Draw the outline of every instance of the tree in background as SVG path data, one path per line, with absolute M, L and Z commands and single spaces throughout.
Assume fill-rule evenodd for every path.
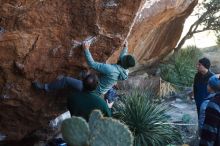
M 199 3 L 198 6 L 198 13 L 195 14 L 199 17 L 198 18 L 190 27 L 188 31 L 185 36 L 181 39 L 176 47 L 175 49 L 174 47 L 174 52 L 178 52 L 181 48 L 187 39 L 193 38 L 192 37 L 193 35 L 197 33 L 203 32 L 208 30 L 212 30 L 218 33 L 220 29 L 220 0 L 203 0 L 203 2 Z

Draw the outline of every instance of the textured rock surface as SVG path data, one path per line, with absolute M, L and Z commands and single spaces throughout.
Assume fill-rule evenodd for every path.
M 80 70 L 85 68 L 85 62 L 82 51 L 79 47 L 74 48 L 74 42 L 83 40 L 89 36 L 97 36 L 97 41 L 93 45 L 91 51 L 96 59 L 102 61 L 106 60 L 116 48 L 120 47 L 122 43 L 127 35 L 136 13 L 141 5 L 142 0 L 117 1 L 97 0 L 31 0 L 15 0 L 11 1 L 7 0 L 0 0 L 0 26 L 2 27 L 0 37 L 0 88 L 1 92 L 0 109 L 0 132 L 6 134 L 8 140 L 16 139 L 20 139 L 27 135 L 31 134 L 35 130 L 48 124 L 49 119 L 55 116 L 65 108 L 64 104 L 60 104 L 60 102 L 64 103 L 65 99 L 42 93 L 43 92 L 35 92 L 31 87 L 31 82 L 36 79 L 45 82 L 55 79 L 58 74 L 65 74 L 74 76 L 78 75 Z
M 134 54 L 139 62 L 140 67 L 145 66 L 149 66 L 157 62 L 171 52 L 176 45 L 181 35 L 183 29 L 183 25 L 185 20 L 192 11 L 194 7 L 197 3 L 197 0 L 147 0 L 134 26 L 128 39 L 129 44 L 130 52 Z M 114 62 L 114 61 L 118 53 L 119 52 L 115 52 L 108 60 L 110 62 Z
M 156 61 L 169 52 L 176 44 L 180 36 L 185 19 L 191 12 L 197 0 L 180 0 L 176 1 L 170 0 L 147 0 L 146 7 L 139 16 L 138 14 L 144 4 L 145 0 L 52 0 L 0 0 L 0 91 L 1 95 L 0 102 L 0 132 L 7 135 L 7 140 L 18 140 L 33 133 L 33 131 L 48 125 L 48 121 L 65 109 L 65 99 L 58 95 L 52 94 L 46 94 L 42 92 L 35 92 L 31 87 L 31 82 L 36 79 L 45 82 L 55 79 L 57 75 L 61 74 L 77 76 L 80 70 L 86 68 L 85 62 L 82 51 L 79 47 L 74 47 L 75 42 L 84 40 L 87 36 L 96 36 L 96 41 L 91 47 L 91 51 L 95 59 L 100 61 L 104 61 L 108 59 L 113 62 L 124 40 L 129 36 L 129 47 L 134 49 L 128 51 L 135 53 L 134 54 L 141 64 L 148 64 Z M 138 19 L 135 19 L 136 14 Z

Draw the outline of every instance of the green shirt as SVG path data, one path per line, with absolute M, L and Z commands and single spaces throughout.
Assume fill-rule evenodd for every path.
M 104 116 L 110 117 L 111 116 L 111 112 L 109 108 L 108 107 L 107 103 L 102 98 L 95 94 L 90 92 L 86 92 L 82 91 L 83 92 L 73 92 L 68 96 L 67 101 L 67 107 L 70 112 L 72 116 L 79 116 L 84 118 L 88 121 L 90 114 L 93 110 L 98 109 L 104 114 Z

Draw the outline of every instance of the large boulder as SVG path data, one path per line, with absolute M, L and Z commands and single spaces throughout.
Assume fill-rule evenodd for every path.
M 196 0 L 148 0 L 144 5 L 134 24 L 133 29 L 132 28 L 129 37 L 128 35 L 129 48 L 130 48 L 129 52 L 135 55 L 139 63 L 138 68 L 147 67 L 151 66 L 151 65 L 156 63 L 170 53 L 176 45 L 180 38 L 183 30 L 184 23 L 186 19 L 191 13 L 198 1 Z M 107 60 L 110 62 L 114 62 L 117 57 L 118 52 L 117 51 Z
M 129 51 L 135 55 L 140 64 L 148 65 L 154 63 L 169 53 L 176 44 L 181 34 L 183 26 L 185 20 L 192 11 L 198 0 L 180 0 L 176 1 L 170 0 L 134 0 L 53 0 L 1 0 L 0 3 L 0 100 L 0 135 L 5 135 L 7 140 L 19 140 L 39 129 L 48 125 L 48 121 L 65 110 L 65 99 L 61 96 L 54 96 L 57 94 L 46 94 L 42 92 L 36 92 L 31 87 L 31 81 L 38 80 L 44 82 L 48 82 L 53 80 L 60 74 L 69 75 L 77 77 L 80 71 L 87 68 L 82 50 L 77 44 L 88 37 L 96 37 L 96 41 L 91 45 L 91 51 L 94 57 L 98 61 L 103 61 L 116 62 L 119 51 L 124 41 L 128 38 L 129 44 Z

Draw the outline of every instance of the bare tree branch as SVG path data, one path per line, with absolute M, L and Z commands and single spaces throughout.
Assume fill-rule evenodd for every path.
M 174 47 L 174 52 L 178 52 L 181 48 L 187 39 L 190 39 L 194 34 L 202 32 L 209 30 L 218 31 L 220 31 L 220 14 L 219 16 L 220 9 L 220 5 L 219 0 L 209 0 L 211 1 L 203 0 L 205 1 L 201 4 L 200 4 L 198 9 L 203 11 L 203 13 L 198 13 L 196 14 L 199 18 L 191 25 L 188 31 L 185 36 L 181 39 L 176 47 L 175 49 Z

